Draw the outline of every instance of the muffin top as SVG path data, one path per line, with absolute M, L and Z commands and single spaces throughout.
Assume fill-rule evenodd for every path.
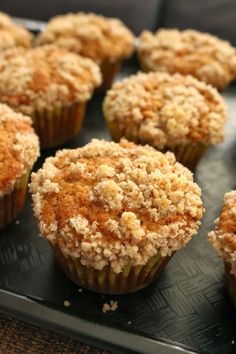
M 37 43 L 41 45 L 52 43 L 84 56 L 92 59 L 98 63 L 108 60 L 109 61 L 116 61 L 130 56 L 134 49 L 134 37 L 130 30 L 118 19 L 108 18 L 90 13 L 79 12 L 75 14 L 69 14 L 52 18 L 49 22 L 44 32 L 39 35 Z
M 21 46 L 27 48 L 31 46 L 32 34 L 31 36 L 30 32 L 14 23 L 9 16 L 1 12 L 0 13 L 0 51 L 10 48 L 15 47 Z
M 226 262 L 231 266 L 231 272 L 236 278 L 236 190 L 234 190 L 225 194 L 224 199 L 224 205 L 219 218 L 215 221 L 216 225 L 215 230 L 209 233 L 208 237 L 213 246 L 217 252 L 224 260 Z
M 184 246 L 197 231 L 203 212 L 200 189 L 194 182 L 190 171 L 175 161 L 175 156 L 171 153 L 163 154 L 148 146 L 139 146 L 122 139 L 119 144 L 101 140 L 94 140 L 86 146 L 72 150 L 64 150 L 57 152 L 55 157 L 47 158 L 42 168 L 36 173 L 32 173 L 32 180 L 30 188 L 33 195 L 34 211 L 39 223 L 41 234 L 52 243 L 58 245 L 64 253 L 80 258 L 83 265 L 97 269 L 103 269 L 108 263 L 117 274 L 127 265 L 142 265 L 159 252 L 163 256 L 171 255 L 175 251 Z
M 139 54 L 145 70 L 162 71 L 167 71 L 171 73 L 179 72 L 183 74 L 190 74 L 207 83 L 211 84 L 220 89 L 224 88 L 231 81 L 236 77 L 236 50 L 227 42 L 207 33 L 203 33 L 193 30 L 180 31 L 176 29 L 162 29 L 153 34 L 148 31 L 141 32 Z
M 107 94 L 104 103 L 104 112 L 108 122 L 115 122 L 125 136 L 130 136 L 130 134 L 142 142 L 147 143 L 157 148 L 172 147 L 178 144 L 183 144 L 191 142 L 200 142 L 208 144 L 214 144 L 222 141 L 224 137 L 224 126 L 227 116 L 227 111 L 226 106 L 222 98 L 214 88 L 190 76 L 185 76 L 178 74 L 171 75 L 167 73 L 157 73 L 139 73 L 114 84 Z
M 52 109 L 88 100 L 91 96 L 95 87 L 101 83 L 101 76 L 99 68 L 96 64 L 89 59 L 80 56 L 54 46 L 46 46 L 27 50 L 22 48 L 8 50 L 0 55 L 0 101 L 8 104 L 15 109 L 27 114 L 32 114 L 35 110 Z
M 39 155 L 39 143 L 38 138 L 34 132 L 33 128 L 31 127 L 32 121 L 30 118 L 14 111 L 6 105 L 0 103 L 0 197 L 12 191 L 15 183 L 31 168 Z

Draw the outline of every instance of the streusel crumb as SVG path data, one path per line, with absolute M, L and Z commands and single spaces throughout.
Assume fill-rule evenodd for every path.
M 39 45 L 51 44 L 52 43 L 84 56 L 91 58 L 99 64 L 107 60 L 112 62 L 126 58 L 130 56 L 134 49 L 134 37 L 130 30 L 118 19 L 108 18 L 90 13 L 85 13 L 81 12 L 76 14 L 69 14 L 52 18 L 49 22 L 44 32 L 40 34 L 37 41 Z
M 92 140 L 92 142 L 79 149 L 58 151 L 55 157 L 46 159 L 44 165 L 37 173 L 33 173 L 30 189 L 33 196 L 34 211 L 38 221 L 41 234 L 53 244 L 58 245 L 65 254 L 80 258 L 82 265 L 100 270 L 109 264 L 117 274 L 127 265 L 144 265 L 153 256 L 160 252 L 163 257 L 171 254 L 185 245 L 197 231 L 203 212 L 200 189 L 194 182 L 190 171 L 175 161 L 175 156 L 171 153 L 163 154 L 148 146 L 139 146 L 122 139 L 119 144 L 101 140 Z
M 130 133 L 143 143 L 147 143 L 157 148 L 170 147 L 191 142 L 199 142 L 207 144 L 215 144 L 221 142 L 224 137 L 224 124 L 227 118 L 227 107 L 219 93 L 211 86 L 199 81 L 191 76 L 186 76 L 179 74 L 171 75 L 167 73 L 139 73 L 114 84 L 112 88 L 107 93 L 104 103 L 104 113 L 108 122 L 113 122 L 118 125 L 120 130 L 124 136 L 129 136 Z
M 103 313 L 105 314 L 106 312 L 115 311 L 116 311 L 118 307 L 118 302 L 116 301 L 112 301 L 111 299 L 110 304 L 108 303 L 104 303 L 103 306 Z
M 6 105 L 0 103 L 0 197 L 7 193 L 11 192 L 16 182 L 26 173 L 29 168 L 31 168 L 39 155 L 39 143 L 38 138 L 31 127 L 32 121 L 30 118 L 15 112 Z
M 224 201 L 224 205 L 219 218 L 216 221 L 216 226 L 215 230 L 209 233 L 208 237 L 213 246 L 219 255 L 223 258 L 225 262 L 229 263 L 231 267 L 231 272 L 236 278 L 236 190 L 230 192 L 225 194 Z
M 54 46 L 46 46 L 27 50 L 23 49 L 8 50 L 0 55 L 0 101 L 8 104 L 15 109 L 29 115 L 33 114 L 35 110 L 54 109 L 62 106 L 66 106 L 72 103 L 83 102 L 91 98 L 95 87 L 101 85 L 101 75 L 99 67 L 89 59 L 80 56 Z
M 206 33 L 202 33 L 194 30 L 188 30 L 180 31 L 176 29 L 160 29 L 155 34 L 145 30 L 140 37 L 140 41 L 139 54 L 141 63 L 145 70 L 158 71 L 166 71 L 172 74 L 178 72 L 185 75 L 190 74 L 207 83 L 211 84 L 217 88 L 222 89 L 230 83 L 236 76 L 236 52 L 235 48 L 231 46 L 229 42 L 220 39 L 212 35 Z
M 31 47 L 32 36 L 30 32 L 14 23 L 9 16 L 1 12 L 0 13 L 0 51 L 10 48 L 15 47 L 21 46 L 27 48 Z

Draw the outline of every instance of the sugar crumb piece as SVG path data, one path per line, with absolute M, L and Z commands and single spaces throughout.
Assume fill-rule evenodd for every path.
M 112 301 L 111 299 L 110 304 L 106 303 L 103 304 L 103 313 L 105 313 L 111 311 L 115 311 L 118 307 L 118 302 L 116 301 Z
M 130 321 L 128 321 L 128 324 L 131 325 L 133 323 Z
M 18 221 L 17 219 L 15 222 L 16 225 L 19 225 L 20 223 L 19 219 Z
M 233 344 L 235 344 L 235 341 L 233 340 L 230 342 Z
M 77 292 L 82 293 L 83 289 L 82 290 L 81 288 L 77 290 L 79 291 Z
M 70 301 L 66 300 L 64 302 L 64 306 L 66 307 L 70 307 L 71 305 Z

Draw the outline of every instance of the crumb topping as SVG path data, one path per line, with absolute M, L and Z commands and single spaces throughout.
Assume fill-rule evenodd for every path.
M 216 221 L 216 229 L 208 234 L 208 238 L 219 255 L 223 258 L 225 262 L 229 263 L 231 267 L 231 272 L 236 278 L 236 190 L 234 190 L 225 194 L 224 199 L 224 205 L 219 218 Z
M 37 41 L 39 45 L 49 44 L 53 43 L 83 56 L 91 58 L 99 64 L 107 60 L 113 62 L 130 56 L 134 49 L 134 37 L 130 30 L 118 19 L 108 18 L 90 13 L 80 12 L 76 14 L 69 14 L 52 18 L 49 22 L 44 32 L 40 34 Z
M 73 103 L 87 101 L 91 97 L 95 87 L 101 85 L 101 74 L 98 66 L 89 59 L 80 56 L 54 46 L 46 46 L 28 50 L 22 49 L 14 49 L 6 51 L 0 55 L 0 101 L 8 104 L 15 109 L 29 115 L 33 114 L 35 110 L 53 109 Z
M 171 153 L 163 154 L 148 146 L 139 146 L 122 139 L 119 144 L 102 140 L 91 140 L 93 141 L 80 149 L 58 151 L 55 157 L 47 158 L 43 166 L 37 173 L 33 173 L 30 188 L 33 197 L 34 211 L 38 221 L 41 234 L 53 244 L 57 244 L 64 253 L 74 257 L 78 257 L 84 266 L 91 267 L 99 270 L 108 265 L 118 274 L 126 265 L 145 265 L 150 258 L 160 252 L 163 257 L 171 254 L 185 245 L 197 231 L 203 212 L 200 189 L 194 182 L 190 171 L 175 161 L 175 156 Z
M 14 23 L 9 16 L 1 12 L 0 13 L 0 51 L 10 48 L 15 47 L 21 46 L 27 48 L 31 47 L 32 34 L 31 36 L 30 32 Z
M 26 173 L 29 168 L 31 168 L 39 155 L 39 143 L 38 138 L 31 127 L 32 121 L 30 118 L 15 112 L 6 105 L 0 103 L 0 197 L 12 191 L 16 182 Z
M 64 306 L 66 307 L 70 307 L 71 305 L 70 301 L 66 300 L 64 302 Z
M 183 144 L 191 142 L 200 142 L 208 144 L 215 144 L 223 141 L 224 135 L 224 124 L 227 118 L 227 109 L 223 99 L 214 88 L 190 76 L 185 76 L 178 74 L 171 75 L 167 73 L 139 73 L 114 84 L 112 88 L 108 91 L 104 101 L 104 113 L 108 122 L 114 122 L 119 128 L 123 135 L 128 137 L 131 135 L 137 137 L 140 142 L 149 144 L 160 149 L 164 147 L 172 147 L 178 144 Z
M 236 52 L 235 48 L 231 46 L 229 42 L 220 39 L 215 36 L 206 33 L 202 33 L 194 30 L 188 30 L 180 31 L 176 29 L 162 29 L 154 33 L 147 31 L 143 31 L 140 37 L 140 41 L 139 56 L 145 70 L 160 71 L 166 71 L 170 73 L 178 72 L 185 75 L 190 74 L 203 81 L 221 89 L 230 83 L 236 76 Z
M 118 307 L 118 302 L 116 301 L 111 300 L 109 305 L 109 303 L 104 303 L 103 306 L 103 313 L 105 314 L 107 312 L 112 311 L 116 311 Z

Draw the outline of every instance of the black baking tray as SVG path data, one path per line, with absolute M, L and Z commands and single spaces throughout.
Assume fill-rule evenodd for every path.
M 236 354 L 236 312 L 230 302 L 224 288 L 223 264 L 207 241 L 207 234 L 213 227 L 213 222 L 219 213 L 225 192 L 236 188 L 236 88 L 232 86 L 223 93 L 229 108 L 229 120 L 226 126 L 226 142 L 210 149 L 199 163 L 195 173 L 195 180 L 201 186 L 206 212 L 198 235 L 182 250 L 176 253 L 158 279 L 151 285 L 145 289 L 133 294 L 120 296 L 105 296 L 85 290 L 81 292 L 60 270 L 46 241 L 39 237 L 38 230 L 32 214 L 31 200 L 29 196 L 26 205 L 16 221 L 0 232 L 0 310 L 34 324 L 42 326 L 118 353 L 168 354 L 183 353 Z M 101 106 L 104 96 L 96 93 L 89 103 L 82 131 L 78 136 L 63 147 L 68 148 L 82 146 L 94 138 L 110 139 L 102 114 Z M 117 78 L 118 80 L 137 71 L 137 66 L 132 60 L 126 64 Z M 102 309 L 104 302 L 118 301 L 118 307 L 116 311 L 103 314 Z M 46 156 L 54 154 L 55 150 L 44 152 L 34 168 L 39 168 Z M 30 21 L 31 29 L 37 30 L 38 24 Z M 71 307 L 64 307 L 64 300 L 70 301 Z

